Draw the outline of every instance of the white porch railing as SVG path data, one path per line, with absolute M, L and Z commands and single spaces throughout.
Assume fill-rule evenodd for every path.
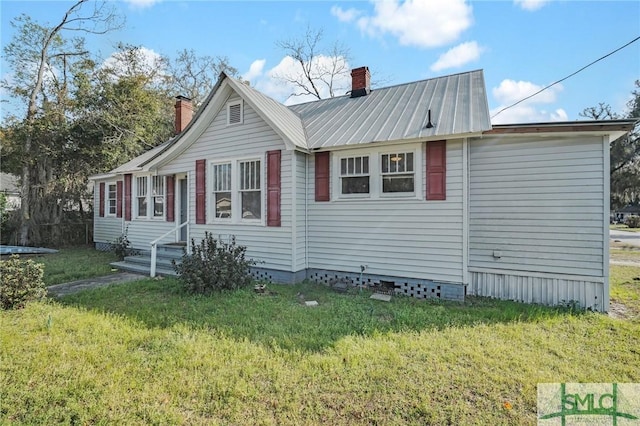
M 189 221 L 186 221 L 170 230 L 165 233 L 150 243 L 151 245 L 151 254 L 150 273 L 150 277 L 156 277 L 157 247 L 158 242 L 165 238 L 173 232 L 174 233 L 181 229 L 189 224 Z M 189 233 L 187 227 L 187 236 Z

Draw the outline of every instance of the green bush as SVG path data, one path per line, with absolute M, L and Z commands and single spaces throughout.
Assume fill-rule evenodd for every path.
M 26 260 L 21 260 L 18 255 L 12 255 L 9 260 L 0 262 L 0 308 L 4 310 L 11 309 L 22 308 L 27 301 L 42 299 L 46 294 L 46 289 L 43 280 L 44 268 L 42 264 L 37 263 L 30 259 Z
M 128 230 L 128 226 L 123 233 L 111 243 L 111 250 L 121 262 L 125 257 L 131 255 L 136 255 L 138 251 L 131 248 L 131 244 L 127 236 Z
M 197 245 L 192 238 L 191 245 L 191 254 L 184 253 L 180 264 L 173 262 L 174 268 L 188 293 L 205 294 L 210 294 L 216 291 L 225 290 L 233 290 L 245 287 L 251 284 L 252 280 L 250 273 L 250 267 L 256 262 L 245 258 L 246 247 L 236 243 L 234 236 L 229 243 L 214 239 L 211 233 L 206 232 L 203 240 Z
M 633 215 L 635 216 L 630 216 L 626 218 L 625 223 L 629 228 L 640 228 L 640 216 L 637 216 Z

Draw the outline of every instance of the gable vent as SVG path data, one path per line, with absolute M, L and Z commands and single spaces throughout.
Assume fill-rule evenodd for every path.
M 242 123 L 242 103 L 234 103 L 236 104 L 232 104 L 228 105 L 228 124 L 237 124 Z

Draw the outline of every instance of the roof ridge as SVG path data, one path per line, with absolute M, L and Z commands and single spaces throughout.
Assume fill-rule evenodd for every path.
M 398 87 L 411 85 L 445 78 L 449 78 L 462 75 L 475 73 L 479 72 L 484 73 L 482 68 L 477 69 L 434 77 L 402 83 L 392 85 L 379 88 L 371 89 L 371 93 L 378 92 L 384 90 L 393 89 Z M 351 96 L 348 94 L 344 94 L 346 95 L 334 96 L 334 97 L 308 101 L 296 104 L 288 105 L 284 105 L 288 108 L 297 107 L 297 106 L 306 105 L 318 102 L 325 102 L 329 101 L 333 99 L 339 99 Z

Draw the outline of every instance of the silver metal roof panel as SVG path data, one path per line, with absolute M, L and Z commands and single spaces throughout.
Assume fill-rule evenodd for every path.
M 482 70 L 479 70 L 373 90 L 369 95 L 354 98 L 343 96 L 288 107 L 299 115 L 306 131 L 308 148 L 315 149 L 408 139 L 426 139 L 443 138 L 485 131 L 491 129 L 490 119 Z M 429 110 L 431 110 L 433 128 L 427 128 Z

